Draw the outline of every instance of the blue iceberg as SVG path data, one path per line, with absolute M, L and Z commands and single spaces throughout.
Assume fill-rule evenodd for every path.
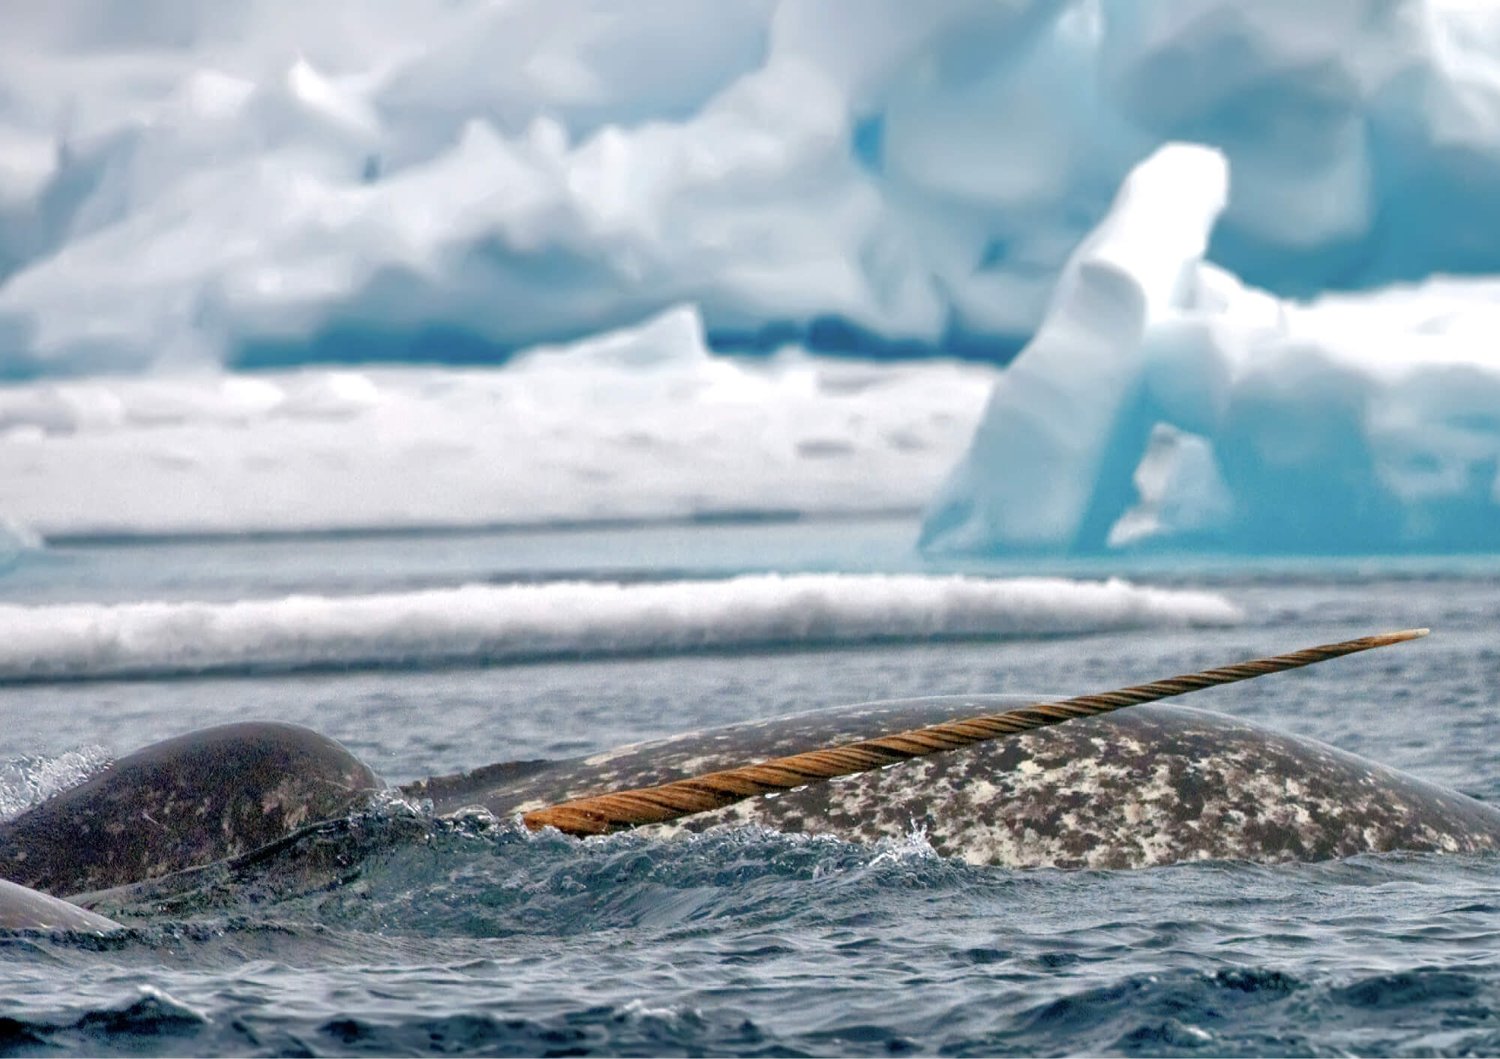
M 1500 322 L 1500 280 L 1439 278 L 1417 285 L 1294 303 L 1247 286 L 1203 258 L 1214 223 L 1228 198 L 1228 168 L 1222 155 L 1203 146 L 1176 144 L 1163 148 L 1130 174 L 1107 218 L 1079 247 L 1064 270 L 1043 325 L 996 385 L 971 447 L 926 514 L 921 545 L 931 554 L 1084 554 L 1147 548 L 1318 554 L 1493 549 L 1500 540 L 1500 355 L 1492 339 Z

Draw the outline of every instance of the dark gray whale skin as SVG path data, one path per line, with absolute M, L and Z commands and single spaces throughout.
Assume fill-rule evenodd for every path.
M 157 877 L 258 849 L 308 824 L 341 816 L 385 785 L 371 770 L 336 742 L 301 726 L 258 721 L 211 728 L 156 743 L 120 759 L 86 781 L 0 824 L 0 878 L 58 897 Z
M 864 842 L 906 838 L 916 826 L 939 853 L 976 863 L 1021 868 L 1139 868 L 1197 859 L 1276 861 L 1328 859 L 1399 850 L 1473 853 L 1500 848 L 1500 809 L 1311 740 L 1278 733 L 1232 717 L 1181 706 L 1153 704 L 1049 728 L 737 805 L 645 831 L 661 835 L 722 825 L 756 825 Z M 125 916 L 189 913 L 255 888 L 267 897 L 327 887 L 357 875 L 362 858 L 379 844 L 421 841 L 428 831 L 420 815 L 351 814 L 380 784 L 372 772 L 331 740 L 292 725 L 256 724 L 210 729 L 149 747 L 0 827 L 0 877 Z M 400 791 L 442 817 L 479 806 L 500 818 L 584 795 L 640 786 L 961 717 L 1004 711 L 1034 699 L 976 695 L 870 703 L 696 732 L 570 760 L 511 762 L 409 784 Z M 28 914 L 39 924 L 58 910 L 26 911 L 40 893 L 0 889 L 0 927 Z
M 786 832 L 820 833 L 860 842 L 903 838 L 919 826 L 937 852 L 971 862 L 1019 868 L 1140 868 L 1198 858 L 1265 862 L 1322 860 L 1392 850 L 1474 852 L 1500 848 L 1500 809 L 1312 740 L 1286 735 L 1234 718 L 1185 706 L 1152 704 L 1073 722 L 725 808 L 714 813 L 645 830 L 660 834 L 721 824 L 762 825 Z M 478 804 L 501 818 L 592 793 L 642 786 L 835 743 L 1012 708 L 1035 700 L 1012 695 L 902 700 L 845 707 L 677 736 L 574 760 L 508 764 L 406 786 L 408 796 L 430 799 L 439 814 Z

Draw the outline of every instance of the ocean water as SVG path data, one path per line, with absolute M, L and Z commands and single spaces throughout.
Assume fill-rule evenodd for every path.
M 0 933 L 0 1054 L 886 1055 L 899 1054 L 1484 1054 L 1500 1052 L 1500 862 L 1489 856 L 1382 855 L 1308 866 L 1202 863 L 1128 872 L 1065 872 L 972 866 L 936 857 L 919 832 L 879 847 L 745 829 L 663 841 L 630 834 L 583 842 L 494 822 L 430 820 L 417 809 L 391 805 L 362 818 L 356 871 L 339 887 L 153 916 L 139 908 L 119 937 Z M 22 556 L 0 578 L 5 640 L 65 660 L 46 675 L 9 671 L 0 688 L 0 810 L 13 812 L 118 753 L 179 732 L 249 716 L 306 723 L 340 740 L 393 783 L 515 758 L 573 755 L 703 726 L 876 698 L 985 691 L 1052 695 L 1095 690 L 1384 629 L 1431 625 L 1431 639 L 1194 696 L 1192 702 L 1335 744 L 1489 801 L 1500 800 L 1500 558 L 1245 562 L 1204 558 L 928 569 L 911 554 L 914 519 L 873 520 L 716 522 L 433 535 L 64 541 Z M 622 641 L 607 628 L 519 662 L 396 651 L 380 661 L 346 650 L 357 604 L 388 611 L 389 623 L 356 630 L 410 646 L 413 622 L 443 618 L 406 606 L 412 595 L 527 585 L 551 600 L 760 574 L 847 573 L 851 588 L 799 596 L 801 581 L 773 590 L 771 634 L 735 638 L 743 614 L 651 613 L 660 642 Z M 860 578 L 873 573 L 1063 578 L 991 601 L 1010 617 L 995 634 L 913 624 Z M 246 601 L 267 601 L 313 651 L 258 665 L 265 624 L 237 624 Z M 206 671 L 188 647 L 209 634 L 236 643 L 236 663 Z M 110 650 L 153 660 L 132 680 L 109 675 Z M 456 602 L 445 636 L 471 636 L 477 627 Z M 679 630 L 715 621 L 718 637 L 695 646 Z M 849 625 L 820 610 L 839 592 Z M 810 608 L 825 622 L 783 621 Z M 143 600 L 168 608 L 138 621 Z M 1135 585 L 1096 590 L 1111 575 Z

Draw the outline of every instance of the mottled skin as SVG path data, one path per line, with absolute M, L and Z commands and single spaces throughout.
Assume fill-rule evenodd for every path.
M 308 824 L 341 816 L 384 784 L 364 764 L 332 740 L 295 725 L 259 722 L 219 726 L 155 744 L 120 759 L 93 777 L 0 825 L 0 877 L 59 897 L 159 877 L 190 867 L 249 852 Z
M 718 812 L 647 830 L 658 835 L 722 824 L 750 824 L 866 842 L 906 836 L 916 824 L 938 852 L 977 863 L 1015 867 L 1136 868 L 1194 859 L 1315 860 L 1392 850 L 1474 852 L 1500 848 L 1500 810 L 1333 748 L 1214 713 L 1159 703 L 1057 726 L 725 808 Z M 292 725 L 246 724 L 213 729 L 150 746 L 0 827 L 0 876 L 99 908 L 189 911 L 249 885 L 274 893 L 330 885 L 349 876 L 374 843 L 419 841 L 426 833 L 418 819 L 393 817 L 384 825 L 344 818 L 380 784 L 368 769 L 331 740 Z M 1005 710 L 1031 701 L 1005 695 L 919 699 L 857 705 L 688 734 L 573 760 L 507 763 L 406 786 L 406 796 L 429 800 L 440 815 L 479 805 L 502 818 L 583 795 L 635 787 L 943 721 Z M 0 927 L 64 925 L 73 929 L 106 929 L 114 924 L 30 890 L 0 886 Z
M 1470 852 L 1500 848 L 1500 810 L 1309 739 L 1286 736 L 1234 718 L 1181 706 L 1149 704 L 733 806 L 649 831 L 661 833 L 726 823 L 764 825 L 781 831 L 829 834 L 858 842 L 900 837 L 920 825 L 937 852 L 976 863 L 1013 867 L 1136 868 L 1194 859 L 1317 860 L 1392 850 Z M 431 799 L 439 813 L 478 803 L 501 818 L 587 794 L 642 786 L 843 741 L 1007 709 L 1032 700 L 1004 696 L 918 699 L 860 705 L 690 734 L 570 761 L 506 765 L 410 785 L 407 793 Z

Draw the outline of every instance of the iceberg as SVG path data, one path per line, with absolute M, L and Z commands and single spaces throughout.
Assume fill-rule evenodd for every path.
M 625 11 L 604 0 L 330 0 L 314 5 L 156 0 L 121 14 L 102 0 L 63 0 L 8 13 L 0 46 L 0 456 L 8 513 L 37 534 L 197 533 L 678 517 L 725 511 L 831 513 L 928 507 L 922 544 L 930 553 L 1084 553 L 1186 547 L 1315 552 L 1495 547 L 1497 366 L 1490 348 L 1500 252 L 1500 15 L 1473 0 L 940 0 L 918 5 L 879 0 L 642 0 Z M 966 458 L 959 459 L 985 385 L 1008 363 Z
M 914 6 L 889 0 L 650 0 L 622 10 L 599 0 L 329 1 L 304 10 L 253 0 L 226 9 L 208 0 L 135 5 L 128 20 L 98 0 L 65 1 L 8 15 L 0 44 L 0 377 L 363 362 L 502 363 L 517 350 L 629 326 L 680 304 L 696 304 L 717 347 L 779 345 L 778 336 L 903 355 L 969 350 L 1006 360 L 1034 334 L 1071 250 L 1101 219 L 1127 171 L 1166 141 L 1191 141 L 1222 152 L 1238 189 L 1216 226 L 1208 257 L 1249 284 L 1286 297 L 1500 271 L 1500 244 L 1488 236 L 1500 214 L 1500 22 L 1487 5 L 1448 0 L 1343 0 L 1311 6 L 1291 0 L 946 0 Z
M 920 543 L 929 554 L 1089 554 L 1121 549 L 1200 548 L 1249 553 L 1367 553 L 1493 549 L 1500 540 L 1500 354 L 1492 340 L 1500 309 L 1500 279 L 1439 277 L 1419 284 L 1293 303 L 1254 289 L 1203 259 L 1213 226 L 1228 200 L 1228 168 L 1222 154 L 1202 146 L 1175 144 L 1162 148 L 1130 174 L 1105 221 L 1074 251 L 1037 335 L 998 381 L 969 450 L 928 510 Z

